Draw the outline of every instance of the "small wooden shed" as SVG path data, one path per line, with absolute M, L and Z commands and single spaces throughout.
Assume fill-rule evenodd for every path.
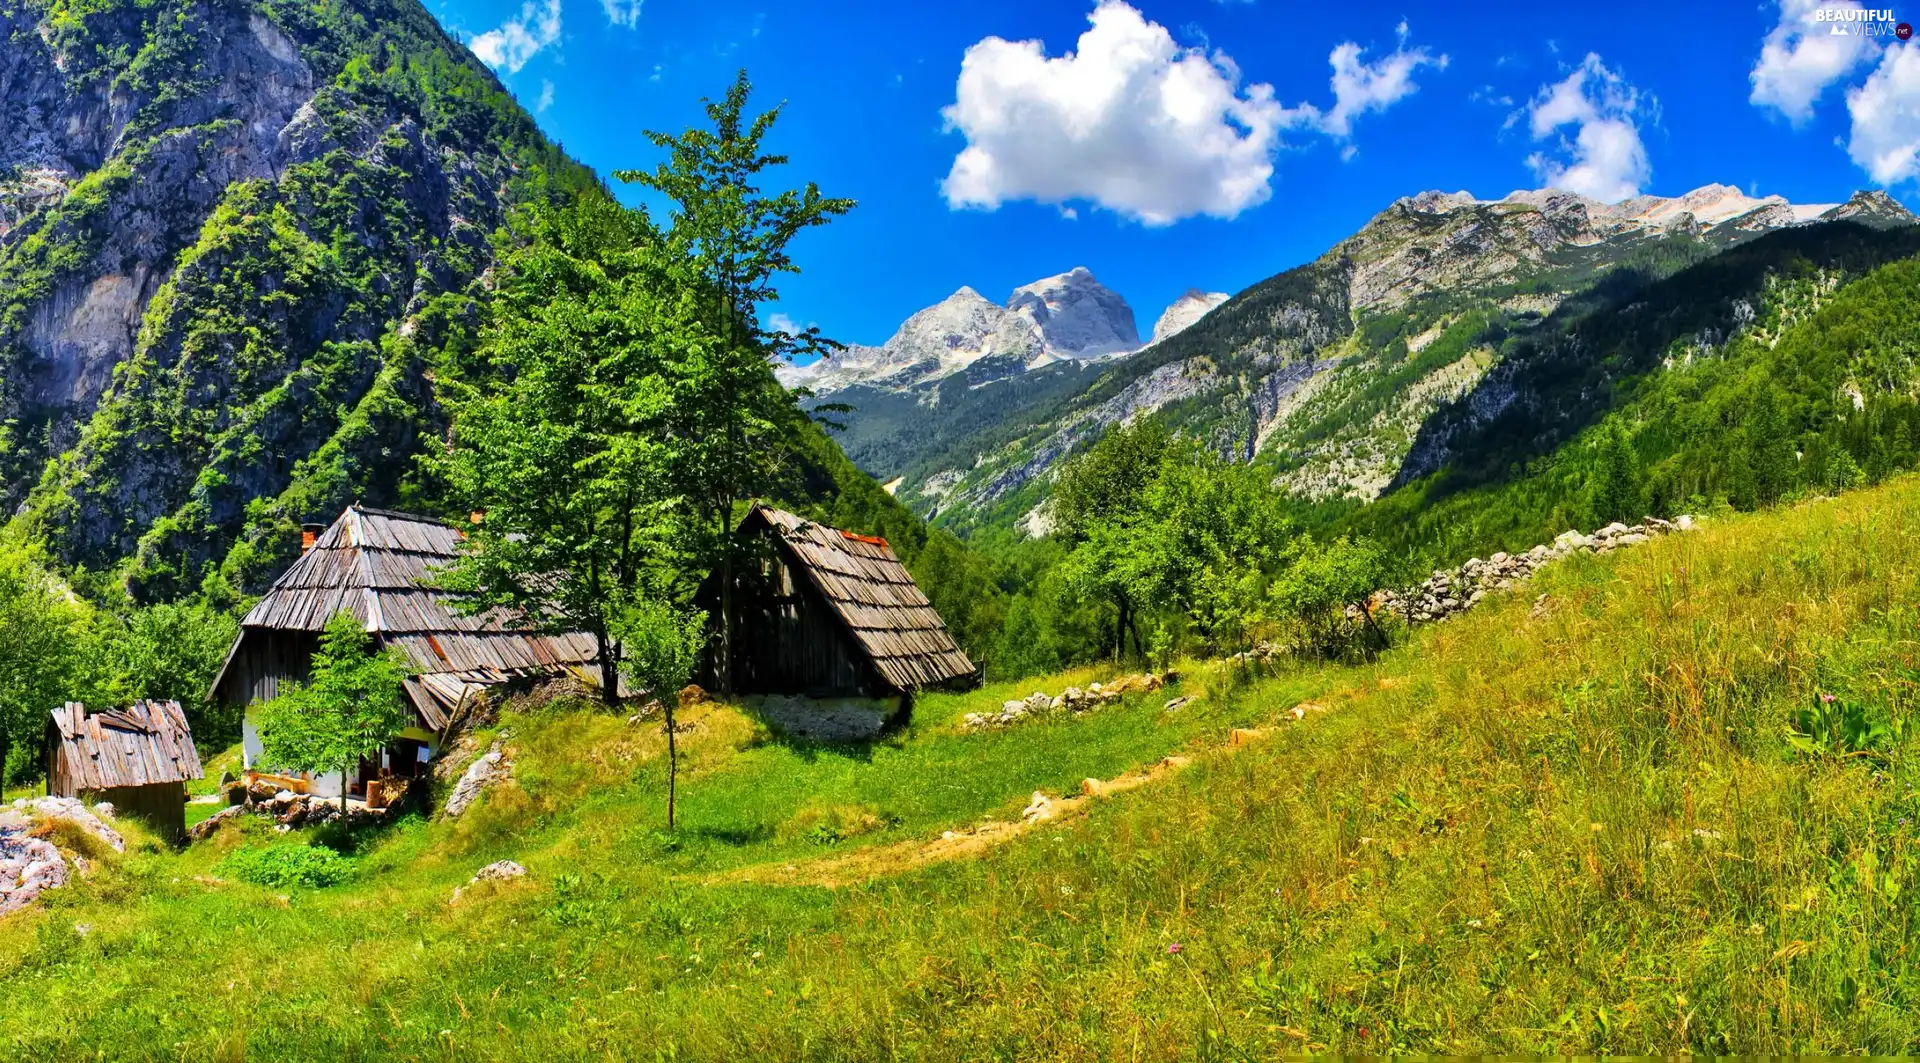
M 796 695 L 813 698 L 903 698 L 917 690 L 974 685 L 980 671 L 957 645 L 941 619 L 885 539 L 833 528 L 769 506 L 756 506 L 743 521 L 743 532 L 765 536 L 772 546 L 760 564 L 736 574 L 731 689 L 741 695 Z M 703 607 L 716 622 L 720 616 L 717 581 L 711 577 L 699 592 Z M 711 640 L 701 676 L 702 685 L 719 686 L 716 640 Z
M 137 816 L 163 836 L 176 841 L 185 836 L 185 781 L 202 778 L 203 771 L 184 712 L 176 701 L 137 701 L 125 708 L 88 713 L 82 703 L 70 702 L 52 712 L 46 742 L 48 795 L 110 802 L 119 814 Z

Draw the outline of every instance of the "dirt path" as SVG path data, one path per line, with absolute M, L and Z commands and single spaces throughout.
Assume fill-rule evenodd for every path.
M 748 883 L 835 888 L 912 870 L 930 864 L 977 857 L 1038 827 L 1065 823 L 1088 814 L 1093 802 L 1154 783 L 1186 768 L 1197 761 L 1225 758 L 1272 735 L 1277 726 L 1231 730 L 1227 743 L 1188 755 L 1171 755 L 1144 769 L 1137 768 L 1109 780 L 1084 779 L 1080 793 L 1056 798 L 1037 791 L 1018 821 L 988 821 L 972 827 L 948 831 L 931 840 L 912 840 L 795 862 L 751 865 L 704 878 L 706 884 Z M 1281 723 L 1297 721 L 1325 706 L 1305 701 L 1281 715 Z

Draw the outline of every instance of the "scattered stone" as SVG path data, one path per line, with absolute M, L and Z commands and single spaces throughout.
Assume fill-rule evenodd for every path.
M 1163 688 L 1168 681 L 1168 675 L 1144 673 L 1124 677 L 1105 683 L 1092 683 L 1085 690 L 1072 685 L 1056 697 L 1037 690 L 1023 699 L 1005 700 L 999 710 L 993 713 L 970 713 L 963 716 L 962 728 L 971 731 L 1005 727 L 1031 717 L 1063 712 L 1077 715 L 1117 702 L 1128 694 L 1153 691 Z
M 504 882 L 526 877 L 528 873 L 524 866 L 512 860 L 501 860 L 482 867 L 475 874 L 465 886 L 455 887 L 448 902 L 450 906 L 459 904 L 468 889 L 482 882 Z
M 1052 799 L 1040 791 L 1034 791 L 1030 805 L 1022 812 L 1022 820 L 1028 822 L 1035 822 L 1050 819 L 1055 815 L 1057 810 Z
M 1183 695 L 1172 698 L 1164 704 L 1163 709 L 1168 712 L 1177 711 L 1196 700 L 1193 696 L 1187 695 Z
M 1551 544 L 1540 544 L 1520 554 L 1496 553 L 1487 559 L 1473 558 L 1454 569 L 1435 569 L 1425 581 L 1404 593 L 1388 590 L 1377 592 L 1371 602 L 1372 607 L 1414 622 L 1437 622 L 1475 606 L 1496 591 L 1508 589 L 1529 578 L 1541 567 L 1554 560 L 1578 552 L 1601 554 L 1648 541 L 1657 536 L 1696 528 L 1698 519 L 1684 514 L 1670 521 L 1650 517 L 1632 526 L 1616 521 L 1588 535 L 1572 529 L 1559 534 Z M 1534 616 L 1544 615 L 1543 600 L 1536 600 Z
M 487 752 L 477 759 L 466 769 L 448 797 L 445 807 L 445 818 L 457 818 L 476 800 L 485 789 L 501 780 L 512 777 L 511 762 L 501 741 L 497 739 Z
M 102 801 L 94 804 L 92 809 L 95 814 L 102 818 L 111 818 L 115 816 L 116 812 L 115 806 L 111 802 Z
M 523 865 L 511 860 L 500 860 L 485 866 L 476 872 L 469 884 L 485 881 L 501 881 L 524 877 L 529 874 Z

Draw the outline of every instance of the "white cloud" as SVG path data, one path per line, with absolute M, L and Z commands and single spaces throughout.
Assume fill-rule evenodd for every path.
M 551 107 L 555 97 L 555 85 L 549 80 L 543 80 L 541 84 L 541 91 L 536 106 L 536 113 L 543 113 Z
M 602 7 L 610 24 L 631 29 L 637 26 L 641 16 L 644 0 L 601 0 Z
M 1852 125 L 1847 147 L 1850 156 L 1877 184 L 1888 186 L 1920 178 L 1920 51 L 1912 47 L 1888 48 L 1880 64 L 1862 85 L 1847 90 L 1847 105 Z
M 1269 199 L 1272 158 L 1282 131 L 1311 117 L 1276 103 L 1270 84 L 1241 85 L 1239 68 L 1222 52 L 1178 47 L 1166 29 L 1120 0 L 1101 0 L 1074 52 L 1049 59 L 1041 42 L 987 38 L 967 48 L 952 104 L 942 110 L 947 126 L 968 140 L 941 186 L 949 206 L 994 209 L 1007 200 L 1028 199 L 1057 205 L 1084 199 L 1152 226 L 1199 214 L 1228 218 Z
M 1831 86 L 1843 80 L 1871 58 L 1878 45 L 1876 39 L 1866 34 L 1832 34 L 1830 25 L 1814 22 L 1817 10 L 1860 9 L 1861 5 L 1851 0 L 1780 0 L 1779 21 L 1763 42 L 1760 57 L 1750 73 L 1751 104 L 1775 109 L 1796 126 L 1811 119 L 1816 101 Z
M 1337 45 L 1328 59 L 1334 71 L 1330 82 L 1335 95 L 1335 105 L 1320 118 L 1319 127 L 1330 136 L 1345 138 L 1350 137 L 1352 120 L 1362 114 L 1381 111 L 1419 90 L 1412 78 L 1413 73 L 1425 65 L 1444 70 L 1449 61 L 1446 55 L 1433 56 L 1426 48 L 1406 48 L 1408 26 L 1403 21 L 1397 28 L 1399 43 L 1392 53 L 1371 64 L 1361 60 L 1362 48 L 1351 41 Z
M 473 38 L 468 44 L 474 55 L 496 70 L 517 73 L 535 54 L 558 41 L 561 33 L 561 16 L 559 0 L 544 0 L 538 8 L 533 0 L 527 0 L 518 16 Z
M 1598 55 L 1590 53 L 1564 80 L 1543 87 L 1527 108 L 1534 140 L 1556 139 L 1555 152 L 1536 152 L 1526 160 L 1544 184 L 1605 202 L 1616 202 L 1638 193 L 1650 179 L 1651 169 L 1636 119 L 1641 113 L 1657 113 L 1657 104 L 1604 65 Z M 1561 131 L 1570 125 L 1574 130 L 1571 141 Z
M 790 336 L 799 337 L 810 327 L 815 326 L 814 321 L 802 325 L 785 312 L 774 312 L 769 317 L 766 324 L 766 328 L 772 331 L 784 333 Z

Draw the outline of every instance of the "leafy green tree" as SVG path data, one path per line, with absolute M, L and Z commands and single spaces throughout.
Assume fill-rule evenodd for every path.
M 677 712 L 680 693 L 694 670 L 705 641 L 705 613 L 676 608 L 662 598 L 648 597 L 628 604 L 619 615 L 614 626 L 626 650 L 623 667 L 636 684 L 657 699 L 662 706 L 669 753 L 667 828 L 672 831 L 675 824 L 677 769 Z
M 1143 505 L 1172 438 L 1156 420 L 1144 419 L 1133 424 L 1112 427 L 1087 450 L 1064 463 L 1055 481 L 1050 510 L 1058 532 L 1073 548 L 1062 566 L 1067 580 L 1081 596 L 1108 600 L 1116 610 L 1111 654 L 1118 660 L 1124 653 L 1126 639 L 1131 634 L 1136 653 L 1143 652 L 1137 621 L 1136 590 L 1142 570 L 1140 563 L 1145 522 Z
M 616 170 L 615 178 L 657 191 L 672 203 L 667 253 L 689 268 L 682 291 L 695 305 L 709 339 L 678 348 L 672 380 L 672 431 L 677 443 L 674 482 L 698 515 L 689 541 L 699 560 L 719 574 L 720 614 L 717 630 L 723 689 L 730 674 L 734 567 L 754 545 L 736 534 L 737 507 L 769 492 L 780 476 L 804 413 L 773 375 L 773 363 L 801 356 L 826 356 L 839 347 L 812 327 L 794 334 L 761 325 L 760 309 L 779 298 L 775 282 L 780 275 L 799 272 L 787 248 L 793 237 L 852 209 L 853 200 L 823 196 L 815 184 L 765 195 L 758 183 L 763 172 L 788 162 L 785 156 L 765 153 L 761 144 L 779 116 L 778 108 L 749 119 L 745 113 L 752 86 L 743 70 L 721 100 L 705 102 L 710 128 L 691 128 L 678 135 L 648 131 L 648 140 L 669 154 L 654 170 Z
M 470 609 L 511 608 L 534 630 L 589 632 L 596 640 L 602 698 L 617 703 L 620 646 L 611 633 L 612 619 L 649 576 L 672 563 L 673 465 L 683 455 L 669 422 L 677 396 L 669 364 L 710 346 L 676 263 L 643 213 L 590 196 L 565 210 L 536 209 L 524 221 L 527 243 L 504 260 L 493 319 L 480 345 L 471 379 L 448 386 L 452 420 L 447 450 L 433 461 L 456 499 L 485 514 L 468 532 L 467 549 L 439 578 Z
M 196 741 L 207 748 L 222 748 L 239 738 L 239 712 L 211 703 L 210 686 L 238 632 L 239 622 L 233 615 L 192 599 L 135 609 L 124 618 L 110 621 L 101 635 L 111 699 L 117 704 L 139 699 L 178 700 L 186 710 Z
M 1322 545 L 1305 536 L 1296 544 L 1294 560 L 1274 581 L 1268 593 L 1279 614 L 1299 623 L 1308 646 L 1325 655 L 1336 655 L 1349 644 L 1353 626 L 1346 615 L 1350 606 L 1358 609 L 1365 651 L 1369 657 L 1386 646 L 1386 638 L 1367 607 L 1369 598 L 1386 578 L 1385 554 L 1367 539 L 1354 540 L 1343 536 Z
M 345 808 L 348 772 L 363 758 L 374 755 L 413 722 L 414 714 L 400 693 L 407 673 L 397 652 L 372 653 L 371 638 L 351 612 L 342 611 L 331 618 L 323 632 L 309 682 L 295 685 L 259 708 L 257 717 L 264 761 L 276 767 L 316 774 L 337 768 L 341 777 L 341 808 Z
M 51 710 L 69 700 L 87 700 L 95 694 L 91 655 L 93 611 L 45 568 L 36 549 L 0 541 L 0 785 L 33 764 L 39 752 Z
M 1282 509 L 1282 496 L 1272 489 L 1265 471 L 1230 461 L 1194 440 L 1170 444 L 1143 499 L 1132 584 L 1140 601 L 1170 608 L 1214 645 L 1240 637 L 1262 611 L 1260 599 L 1268 575 L 1281 561 L 1294 529 Z

